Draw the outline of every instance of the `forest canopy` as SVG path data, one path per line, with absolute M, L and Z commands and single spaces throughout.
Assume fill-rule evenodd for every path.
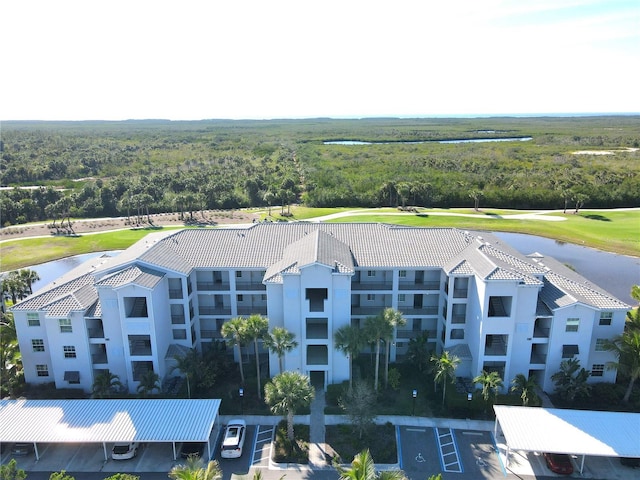
M 498 208 L 529 209 L 554 209 L 586 205 L 593 209 L 640 206 L 640 116 L 596 116 L 588 117 L 393 119 L 389 118 L 350 120 L 323 119 L 250 121 L 210 120 L 183 122 L 160 120 L 109 122 L 2 122 L 0 182 L 4 188 L 0 194 L 2 226 L 61 218 L 124 216 L 132 210 L 154 213 L 250 207 L 302 203 L 311 207 L 360 207 L 393 206 L 457 207 L 483 204 Z M 471 143 L 439 143 L 448 140 L 497 138 L 514 140 Z M 326 144 L 343 140 L 371 143 L 346 144 Z

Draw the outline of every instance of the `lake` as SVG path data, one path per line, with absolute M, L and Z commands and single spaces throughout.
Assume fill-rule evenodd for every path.
M 522 234 L 495 232 L 495 236 L 509 244 L 513 248 L 525 255 L 535 252 L 552 257 L 565 264 L 570 265 L 573 269 L 592 282 L 596 284 L 624 302 L 635 305 L 636 301 L 629 296 L 632 285 L 640 285 L 640 258 L 620 255 L 537 236 Z M 42 279 L 34 284 L 34 292 L 87 260 L 94 258 L 105 253 L 113 256 L 120 251 L 112 251 L 80 255 L 29 267 L 37 272 Z
M 379 142 L 375 142 L 352 140 L 323 141 L 323 145 L 377 145 L 400 144 L 414 144 L 435 143 L 446 144 L 469 143 L 503 142 L 520 141 L 528 141 L 532 140 L 532 137 L 509 137 L 507 138 L 484 138 L 464 139 L 442 140 L 410 141 L 386 142 L 381 141 Z

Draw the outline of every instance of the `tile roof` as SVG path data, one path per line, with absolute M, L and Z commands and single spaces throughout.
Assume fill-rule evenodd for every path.
M 133 265 L 129 267 L 106 276 L 95 284 L 98 286 L 105 286 L 118 287 L 132 283 L 148 288 L 152 288 L 163 278 L 165 274 L 145 267 L 141 267 L 137 265 Z

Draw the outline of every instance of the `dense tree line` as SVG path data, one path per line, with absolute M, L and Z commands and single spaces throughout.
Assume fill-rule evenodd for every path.
M 137 215 L 170 211 L 191 214 L 197 210 L 279 205 L 301 202 L 314 207 L 349 206 L 397 206 L 412 205 L 440 207 L 488 205 L 511 208 L 637 207 L 640 203 L 640 152 L 635 149 L 640 141 L 639 117 L 610 117 L 514 119 L 412 119 L 236 121 L 169 122 L 165 121 L 110 122 L 4 122 L 1 143 L 0 182 L 5 186 L 35 185 L 39 188 L 2 190 L 0 203 L 3 225 L 42 220 L 65 222 L 65 218 Z M 436 140 L 532 136 L 532 141 L 442 144 Z M 364 140 L 376 143 L 368 145 L 330 145 L 323 142 L 336 139 Z M 575 150 L 615 149 L 614 155 L 576 154 Z

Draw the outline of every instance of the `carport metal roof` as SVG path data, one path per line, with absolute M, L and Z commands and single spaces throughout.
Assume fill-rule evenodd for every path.
M 221 401 L 217 399 L 174 400 L 166 399 L 93 399 L 89 400 L 0 400 L 0 442 L 50 443 L 107 442 L 207 442 L 215 424 Z
M 622 457 L 640 457 L 640 414 L 636 413 L 595 411 L 495 405 L 494 410 L 496 414 L 496 430 L 499 423 L 509 450 L 517 450 L 599 456 Z

